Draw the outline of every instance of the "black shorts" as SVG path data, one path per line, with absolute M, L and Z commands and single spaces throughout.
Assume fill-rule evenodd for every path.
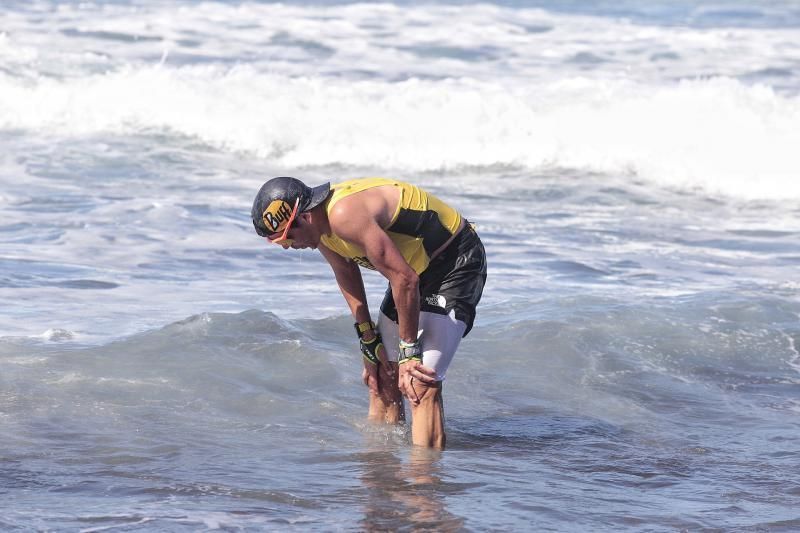
M 476 312 L 476 307 L 481 297 L 487 274 L 486 256 L 483 244 L 472 226 L 468 222 L 445 250 L 432 260 L 425 271 L 419 277 L 420 304 L 421 311 L 445 315 L 454 312 L 455 318 L 462 321 L 467 325 L 463 336 L 467 335 L 472 328 Z M 389 285 L 380 308 L 382 313 L 395 322 L 399 322 L 391 288 Z

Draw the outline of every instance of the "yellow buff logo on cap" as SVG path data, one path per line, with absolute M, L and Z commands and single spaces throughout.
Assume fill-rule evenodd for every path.
M 291 216 L 292 208 L 290 204 L 283 200 L 277 199 L 279 200 L 273 200 L 262 214 L 262 218 L 266 226 L 272 233 L 276 233 L 284 229 Z

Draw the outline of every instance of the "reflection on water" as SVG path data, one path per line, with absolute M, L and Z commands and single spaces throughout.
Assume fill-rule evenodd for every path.
M 446 509 L 445 496 L 459 492 L 460 488 L 441 480 L 441 464 L 442 452 L 418 447 L 389 449 L 375 445 L 372 450 L 359 455 L 362 482 L 368 493 L 364 503 L 364 517 L 358 525 L 367 531 L 414 530 L 458 531 L 464 528 L 465 520 L 451 513 Z

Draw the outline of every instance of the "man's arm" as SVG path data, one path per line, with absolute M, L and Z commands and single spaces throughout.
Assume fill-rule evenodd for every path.
M 338 285 L 355 320 L 359 323 L 365 322 L 371 320 L 370 316 L 362 277 L 359 267 L 354 262 L 344 258 L 320 244 L 318 249 L 329 264 L 333 271 Z
M 360 270 L 357 264 L 340 256 L 321 244 L 317 247 L 333 270 L 337 283 L 356 322 L 361 323 L 371 321 L 363 281 Z M 382 383 L 389 383 L 394 379 L 392 367 L 388 363 L 385 350 L 380 344 L 375 354 L 380 362 L 380 367 L 364 359 L 364 368 L 362 374 L 363 381 L 373 394 L 377 395 L 381 393 Z M 367 342 L 372 341 L 375 335 L 372 331 L 364 332 L 363 340 Z
M 417 340 L 420 308 L 419 293 L 419 277 L 407 262 L 389 236 L 378 223 L 376 217 L 364 209 L 335 209 L 329 219 L 332 229 L 338 236 L 363 248 L 369 260 L 375 268 L 389 280 L 398 315 L 399 337 L 404 341 L 414 344 Z M 400 365 L 399 389 L 413 402 L 419 402 L 411 384 L 413 378 L 429 383 L 435 383 L 435 371 L 416 361 Z
M 338 236 L 363 248 L 370 262 L 389 281 L 398 314 L 399 335 L 402 340 L 413 343 L 417 338 L 420 305 L 419 298 L 419 277 L 406 261 L 387 233 L 380 227 L 375 219 L 369 216 L 348 217 L 344 223 L 336 224 L 335 229 Z M 332 229 L 335 221 L 331 221 Z

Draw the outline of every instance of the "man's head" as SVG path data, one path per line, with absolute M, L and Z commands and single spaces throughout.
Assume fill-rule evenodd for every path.
M 275 243 L 288 247 L 292 245 L 292 240 L 289 236 L 290 229 L 298 223 L 298 215 L 311 211 L 328 197 L 331 185 L 327 183 L 313 188 L 308 187 L 300 180 L 290 177 L 276 177 L 264 183 L 256 195 L 251 212 L 253 224 L 257 233 Z

